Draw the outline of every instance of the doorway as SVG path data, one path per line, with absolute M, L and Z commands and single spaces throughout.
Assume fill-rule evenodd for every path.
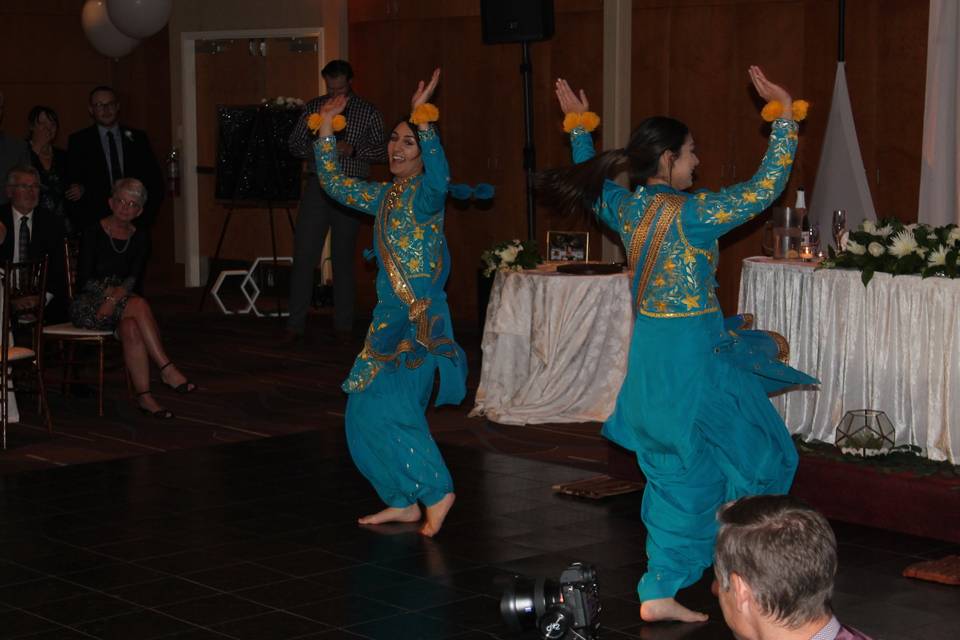
M 259 105 L 264 99 L 271 100 L 279 96 L 299 98 L 306 101 L 320 94 L 324 50 L 322 29 L 183 33 L 181 40 L 183 75 L 183 179 L 186 286 L 201 286 L 206 280 L 206 263 L 214 254 L 231 203 L 215 198 L 218 119 L 217 105 Z M 235 209 L 224 239 L 220 258 L 251 263 L 256 257 L 272 255 L 269 209 L 246 202 L 243 207 Z M 291 255 L 293 240 L 284 205 L 289 205 L 292 213 L 297 203 L 275 203 L 273 210 L 278 255 Z

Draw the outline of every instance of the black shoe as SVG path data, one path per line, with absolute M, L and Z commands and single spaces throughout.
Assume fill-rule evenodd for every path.
M 141 412 L 156 419 L 167 420 L 172 419 L 176 416 L 169 409 L 163 408 L 153 411 L 140 405 L 139 400 L 137 400 L 136 403 Z M 135 398 L 139 398 L 144 395 L 152 393 L 149 389 L 147 390 L 136 394 Z
M 178 385 L 173 385 L 162 380 L 162 371 L 171 365 L 173 361 L 169 361 L 158 369 L 161 373 L 161 381 L 176 392 L 182 394 L 190 393 L 197 389 L 197 385 L 193 383 L 188 379 L 187 379 L 182 383 Z

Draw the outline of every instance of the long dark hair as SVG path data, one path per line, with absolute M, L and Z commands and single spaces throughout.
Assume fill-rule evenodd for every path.
M 661 116 L 653 116 L 642 121 L 632 133 L 625 148 L 606 151 L 597 155 L 589 161 L 562 168 L 552 169 L 538 173 L 535 184 L 540 201 L 545 205 L 561 213 L 590 214 L 606 179 L 613 178 L 624 169 L 628 171 L 631 187 L 644 183 L 657 174 L 660 157 L 665 150 L 679 154 L 689 132 L 688 127 L 677 119 Z

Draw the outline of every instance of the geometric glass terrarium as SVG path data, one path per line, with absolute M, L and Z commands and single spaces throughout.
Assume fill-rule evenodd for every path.
M 894 447 L 895 430 L 893 424 L 883 411 L 867 409 L 847 411 L 836 427 L 835 446 L 839 448 L 872 449 L 889 449 Z

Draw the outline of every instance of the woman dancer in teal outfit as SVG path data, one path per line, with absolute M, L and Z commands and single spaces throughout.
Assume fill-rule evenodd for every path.
M 635 273 L 632 288 L 636 317 L 626 375 L 614 412 L 603 426 L 604 436 L 635 452 L 647 480 L 640 513 L 647 529 L 648 566 L 637 588 L 644 620 L 704 621 L 707 616 L 684 607 L 674 598 L 679 590 L 696 582 L 710 563 L 717 528 L 715 513 L 720 504 L 747 494 L 787 493 L 797 465 L 797 454 L 784 423 L 767 398 L 768 391 L 816 381 L 776 361 L 778 349 L 768 337 L 757 332 L 737 332 L 722 317 L 714 290 L 719 237 L 763 211 L 779 196 L 787 182 L 797 141 L 797 124 L 792 118 L 792 100 L 784 89 L 768 81 L 757 67 L 750 67 L 750 78 L 761 97 L 782 103 L 782 117 L 773 122 L 768 149 L 756 174 L 748 181 L 717 192 L 687 193 L 697 161 L 692 137 L 683 123 L 664 117 L 651 118 L 638 125 L 626 147 L 595 156 L 591 136 L 581 123 L 590 106 L 584 93 L 575 94 L 565 80 L 557 80 L 557 96 L 571 128 L 574 167 L 545 172 L 539 180 L 542 199 L 559 210 L 594 212 L 602 223 L 619 233 Z M 631 191 L 607 179 L 626 169 L 637 189 Z
M 369 479 L 387 508 L 359 519 L 360 524 L 419 521 L 423 515 L 419 503 L 425 506 L 425 520 L 419 532 L 429 537 L 437 534 L 455 498 L 451 476 L 430 433 L 424 414 L 432 391 L 435 372 L 440 371 L 440 388 L 435 404 L 458 404 L 465 396 L 466 356 L 454 340 L 444 288 L 449 271 L 450 258 L 443 233 L 444 209 L 450 173 L 438 136 L 430 121 L 436 120 L 437 110 L 427 103 L 439 82 L 438 68 L 427 85 L 421 81 L 411 100 L 412 122 L 402 121 L 393 130 L 388 143 L 388 158 L 393 181 L 385 183 L 358 180 L 344 176 L 338 169 L 333 122 L 346 106 L 346 96 L 335 97 L 321 106 L 319 134 L 315 147 L 319 179 L 325 191 L 334 199 L 361 212 L 374 215 L 374 252 L 380 266 L 376 283 L 378 299 L 364 345 L 342 387 L 349 395 L 346 413 L 346 433 L 351 454 L 359 470 Z

